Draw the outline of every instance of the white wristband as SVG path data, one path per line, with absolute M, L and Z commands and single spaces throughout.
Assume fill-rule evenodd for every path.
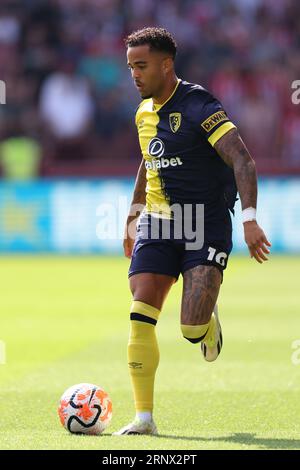
M 252 207 L 251 207 L 244 209 L 242 212 L 242 219 L 243 223 L 250 221 L 255 221 L 256 219 L 256 209 Z

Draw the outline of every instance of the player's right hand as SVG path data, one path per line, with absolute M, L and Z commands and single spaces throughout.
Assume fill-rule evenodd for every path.
M 123 245 L 124 253 L 126 257 L 131 258 L 132 254 L 132 252 L 135 240 L 136 228 L 137 217 L 135 216 L 129 216 L 127 219 L 125 226 Z
M 124 238 L 123 245 L 124 253 L 126 257 L 131 258 L 134 242 L 134 240 L 130 238 Z

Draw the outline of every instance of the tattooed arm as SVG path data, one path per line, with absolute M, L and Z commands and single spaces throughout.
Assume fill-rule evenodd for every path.
M 233 168 L 236 182 L 241 201 L 242 209 L 250 207 L 256 208 L 257 200 L 257 178 L 255 164 L 236 129 L 232 129 L 217 141 L 214 147 L 215 149 L 227 165 Z M 265 255 L 269 253 L 267 246 L 271 246 L 263 231 L 256 221 L 244 222 L 244 231 L 245 241 L 248 246 L 250 254 L 260 263 L 269 259 Z
M 135 184 L 132 202 L 130 207 L 129 214 L 126 221 L 124 239 L 123 243 L 124 253 L 126 257 L 131 257 L 132 249 L 134 244 L 137 218 L 140 214 L 144 207 L 146 202 L 146 171 L 143 158 L 139 167 L 136 179 Z

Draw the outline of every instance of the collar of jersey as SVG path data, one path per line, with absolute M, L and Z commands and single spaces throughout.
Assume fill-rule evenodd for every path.
M 154 111 L 159 111 L 174 95 L 178 87 L 180 82 L 181 82 L 181 79 L 177 79 L 177 83 L 175 87 L 175 88 L 172 93 L 167 99 L 164 103 L 160 104 L 154 104 L 152 99 L 152 107 Z

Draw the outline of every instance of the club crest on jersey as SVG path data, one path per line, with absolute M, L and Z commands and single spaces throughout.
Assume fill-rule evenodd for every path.
M 171 113 L 169 116 L 169 121 L 170 127 L 173 133 L 176 133 L 180 127 L 181 123 L 181 113 Z

